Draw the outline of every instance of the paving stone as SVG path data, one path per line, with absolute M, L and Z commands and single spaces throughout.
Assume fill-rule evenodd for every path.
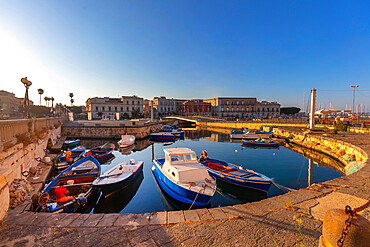
M 56 228 L 54 231 L 54 235 L 53 239 L 52 246 L 77 246 L 77 242 L 76 239 L 78 239 L 78 231 L 75 229 L 70 229 Z
M 221 210 L 230 218 L 240 217 L 244 215 L 245 214 L 241 213 L 241 209 L 240 211 L 239 209 L 232 206 L 228 206 L 226 207 L 222 207 Z M 246 212 L 246 209 L 245 210 Z
M 209 211 L 207 211 L 209 210 L 205 208 L 203 209 L 197 209 L 196 211 L 200 219 L 200 220 L 204 221 L 202 220 L 209 220 L 213 219 L 213 218 Z
M 218 233 L 211 227 L 206 224 L 202 224 L 194 228 L 194 233 L 198 236 L 202 238 L 204 240 L 209 238 L 214 235 L 218 235 Z
M 42 226 L 53 226 L 58 223 L 58 222 L 63 220 L 67 215 L 65 214 L 48 214 L 41 217 L 37 216 L 37 218 L 33 223 L 33 225 Z
M 183 211 L 169 211 L 167 214 L 168 220 L 168 224 L 182 223 L 185 222 L 185 219 Z
M 114 223 L 113 225 L 116 226 L 135 226 L 139 225 L 135 222 L 136 214 L 120 214 L 117 219 Z
M 82 223 L 81 224 L 82 228 L 84 226 L 88 226 L 93 227 L 91 226 L 96 226 L 99 222 L 104 216 L 104 214 L 90 214 L 90 216 Z
M 62 219 L 64 220 L 59 220 L 58 222 L 54 222 L 54 227 L 63 227 L 70 226 L 70 224 L 72 224 L 76 219 L 80 217 L 81 214 L 60 214 L 63 215 L 67 215 Z
M 187 239 L 181 242 L 182 247 L 183 246 L 190 247 L 203 247 L 204 245 L 204 243 L 201 237 L 197 236 L 193 236 L 193 237 Z
M 228 217 L 221 208 L 212 208 L 208 210 L 211 214 L 214 219 L 227 219 Z
M 110 238 L 109 235 L 105 235 L 99 232 L 100 231 L 96 231 L 87 235 L 80 236 L 76 245 L 78 244 L 78 246 L 99 246 L 104 242 L 105 238 Z
M 301 213 L 312 216 L 311 212 L 311 208 L 312 208 L 317 205 L 318 205 L 318 201 L 316 199 L 312 199 L 310 200 L 293 205 L 295 206 L 291 209 L 294 209 L 296 212 Z
M 135 245 L 139 243 L 141 243 L 150 239 L 150 234 L 147 228 L 148 227 L 140 227 L 136 229 L 137 230 L 127 232 L 127 237 L 131 245 Z
M 196 211 L 194 210 L 185 210 L 184 212 L 183 210 L 186 222 L 193 222 L 200 221 L 200 219 Z
M 175 237 L 164 227 L 162 227 L 150 232 L 150 235 L 153 240 L 154 238 L 155 243 L 159 246 L 161 246 L 167 243 L 171 242 L 176 241 Z
M 191 228 L 186 224 L 177 224 L 179 225 L 174 225 L 169 227 L 168 229 L 177 240 L 181 243 L 187 239 L 191 238 L 195 236 L 196 236 L 192 228 Z
M 153 239 L 149 239 L 145 241 L 137 244 L 136 243 L 135 247 L 142 247 L 153 246 L 157 246 L 154 240 Z
M 68 226 L 71 227 L 78 227 L 82 225 L 80 224 L 83 224 L 90 216 L 90 214 L 81 214 L 71 222 Z
M 182 245 L 178 242 L 176 241 L 178 240 L 173 240 L 173 241 L 160 245 L 162 247 L 177 247 Z
M 113 226 L 113 225 L 117 219 L 119 215 L 120 214 L 105 214 L 102 219 L 101 219 L 97 225 L 98 227 L 102 227 Z
M 28 212 L 24 212 L 26 213 L 17 214 L 12 216 L 8 218 L 5 218 L 4 221 L 5 224 L 25 225 L 31 225 L 32 223 L 36 218 L 36 214 L 34 213 Z
M 157 224 L 163 225 L 167 224 L 167 213 L 166 211 L 164 212 L 157 212 L 152 214 L 150 218 L 149 225 L 159 225 Z
M 135 221 L 138 225 L 139 226 L 147 226 L 149 223 L 150 217 L 150 213 L 147 213 L 143 214 L 138 214 L 135 219 Z

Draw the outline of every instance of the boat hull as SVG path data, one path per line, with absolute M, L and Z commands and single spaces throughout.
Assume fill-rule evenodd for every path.
M 260 132 L 256 132 L 254 133 L 247 133 L 245 134 L 240 138 L 245 139 L 249 139 L 251 140 L 261 138 L 271 138 L 269 137 L 273 134 L 269 132 L 264 132 L 258 133 Z
M 266 142 L 258 142 L 246 140 L 244 140 L 243 139 L 242 144 L 246 146 L 250 146 L 267 147 L 277 147 L 279 146 L 279 142 L 278 141 Z
M 130 175 L 130 176 L 125 179 L 122 180 L 115 183 L 100 185 L 94 185 L 94 186 L 99 188 L 102 193 L 102 197 L 103 196 L 106 198 L 113 194 L 119 190 L 127 186 L 133 182 L 139 176 L 143 169 L 143 162 L 137 169 L 137 170 Z
M 242 177 L 235 176 L 225 173 L 212 169 L 207 166 L 207 162 L 223 163 L 235 169 L 239 169 L 236 166 L 228 163 L 216 160 L 210 159 L 207 161 L 201 163 L 205 165 L 210 175 L 216 179 L 226 183 L 231 184 L 235 186 L 252 189 L 265 193 L 267 193 L 269 189 L 271 186 L 272 181 L 262 174 L 254 173 L 266 179 L 266 181 L 260 180 L 243 179 Z
M 159 166 L 161 166 L 155 161 L 153 161 L 153 165 L 152 170 L 155 177 L 159 185 L 166 194 L 178 201 L 191 205 L 191 204 L 199 206 L 205 206 L 209 204 L 211 199 L 212 199 L 212 196 L 199 193 L 186 189 L 176 184 L 166 177 L 161 170 Z
M 156 140 L 165 140 L 169 141 L 174 140 L 177 138 L 173 135 L 165 135 L 155 134 L 151 134 L 150 137 L 151 139 Z

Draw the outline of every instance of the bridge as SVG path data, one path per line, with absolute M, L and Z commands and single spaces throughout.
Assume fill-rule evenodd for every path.
M 201 116 L 167 116 L 166 119 L 175 119 L 180 121 L 181 124 L 181 122 L 190 123 L 197 124 L 197 125 L 201 122 L 215 122 L 220 120 L 211 117 Z

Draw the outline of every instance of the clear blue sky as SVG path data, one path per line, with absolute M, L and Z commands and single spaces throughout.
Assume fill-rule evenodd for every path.
M 260 100 L 277 101 L 284 106 L 302 106 L 304 93 L 307 101 L 311 87 L 319 89 L 317 101 L 327 107 L 331 104 L 335 108 L 344 108 L 352 105 L 352 93 L 350 85 L 360 85 L 355 104 L 370 105 L 370 1 L 256 1 L 192 1 L 188 0 L 150 1 L 33 1 L 0 1 L 0 88 L 14 93 L 23 98 L 24 90 L 19 78 L 26 76 L 33 82 L 30 98 L 39 104 L 37 88 L 43 88 L 46 96 L 53 96 L 57 102 L 69 103 L 68 93 L 73 92 L 75 96 L 75 104 L 84 104 L 88 97 L 117 96 L 134 94 L 149 99 L 162 95 L 172 98 L 208 98 L 222 96 L 256 97 Z

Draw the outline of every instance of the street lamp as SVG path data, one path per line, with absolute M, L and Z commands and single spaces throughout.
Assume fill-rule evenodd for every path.
M 353 94 L 353 101 L 352 114 L 356 113 L 355 112 L 355 89 L 360 86 L 356 85 L 353 85 L 355 86 L 350 86 L 354 89 Z
M 24 85 L 26 89 L 24 102 L 25 108 L 25 109 L 27 112 L 27 118 L 30 118 L 29 100 L 28 94 L 28 90 L 29 88 L 32 84 L 32 82 L 27 79 L 27 77 L 23 78 L 21 78 L 21 81 Z

